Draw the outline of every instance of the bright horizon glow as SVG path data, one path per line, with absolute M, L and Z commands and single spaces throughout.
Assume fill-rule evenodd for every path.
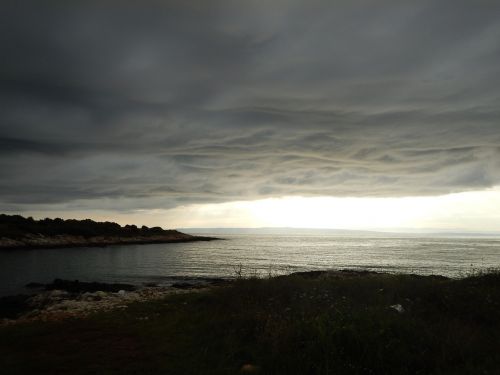
M 241 201 L 212 204 L 196 204 L 177 207 L 173 209 L 136 210 L 131 212 L 87 211 L 71 212 L 67 211 L 51 212 L 51 216 L 82 218 L 90 217 L 96 220 L 104 220 L 115 221 L 121 224 L 132 224 L 154 226 L 158 225 L 167 228 L 269 227 L 321 228 L 367 230 L 384 230 L 423 229 L 477 231 L 500 231 L 500 187 L 489 190 L 459 193 L 440 196 L 391 198 L 350 198 L 328 197 L 291 197 L 273 198 L 251 201 Z M 31 212 L 34 217 L 45 217 L 49 213 Z

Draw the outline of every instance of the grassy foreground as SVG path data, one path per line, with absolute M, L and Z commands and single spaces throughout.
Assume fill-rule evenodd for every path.
M 337 272 L 299 274 L 268 279 L 241 279 L 230 285 L 206 291 L 174 296 L 159 301 L 133 304 L 126 310 L 97 314 L 89 318 L 49 323 L 34 323 L 0 328 L 0 370 L 6 374 L 227 374 L 248 373 L 275 374 L 498 374 L 500 370 L 500 273 L 472 276 L 461 280 L 405 275 Z

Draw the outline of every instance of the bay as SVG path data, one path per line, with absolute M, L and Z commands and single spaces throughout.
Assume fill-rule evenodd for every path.
M 120 282 L 139 285 L 152 282 L 168 286 L 180 279 L 197 281 L 206 278 L 234 278 L 240 273 L 244 276 L 260 276 L 275 275 L 301 271 L 335 269 L 351 269 L 424 274 L 436 274 L 453 277 L 459 277 L 483 270 L 500 267 L 500 239 L 486 238 L 356 237 L 321 236 L 227 235 L 224 240 L 173 244 L 121 245 L 104 247 L 43 249 L 37 250 L 9 250 L 0 252 L 0 296 L 28 292 L 23 286 L 30 282 L 48 283 L 57 278 L 85 281 Z

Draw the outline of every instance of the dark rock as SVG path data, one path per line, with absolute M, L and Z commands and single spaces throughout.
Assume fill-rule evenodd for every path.
M 120 290 L 132 291 L 136 289 L 133 285 L 127 284 L 114 283 L 108 284 L 109 283 L 91 282 L 83 282 L 76 280 L 72 281 L 59 279 L 55 279 L 52 284 L 46 284 L 45 287 L 46 290 L 64 290 L 70 293 L 82 293 L 89 292 L 91 293 L 99 291 L 110 292 L 117 292 Z
M 178 283 L 174 283 L 171 285 L 173 288 L 184 289 L 189 289 L 202 287 L 200 285 L 184 282 L 176 282 Z
M 210 279 L 207 281 L 209 285 L 215 286 L 219 286 L 228 285 L 234 282 L 234 280 L 218 278 L 213 278 L 215 279 Z
M 325 275 L 329 272 L 327 271 L 308 271 L 304 272 L 297 272 L 293 273 L 293 275 L 303 277 L 301 278 L 314 279 Z
M 31 310 L 31 306 L 29 305 L 28 300 L 31 297 L 27 295 L 17 295 L 11 296 L 0 297 L 0 319 L 5 318 L 10 319 L 14 319 L 23 313 Z
M 36 282 L 31 282 L 25 285 L 25 287 L 32 289 L 40 289 L 45 287 L 45 284 L 40 283 Z

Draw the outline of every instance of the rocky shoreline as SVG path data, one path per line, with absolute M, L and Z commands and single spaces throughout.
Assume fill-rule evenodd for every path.
M 208 280 L 203 283 L 175 283 L 169 287 L 152 285 L 137 287 L 127 284 L 88 283 L 76 281 L 56 280 L 50 284 L 29 283 L 28 287 L 40 289 L 34 294 L 0 297 L 0 326 L 4 326 L 39 321 L 57 321 L 72 318 L 83 318 L 93 313 L 118 309 L 126 309 L 130 303 L 156 300 L 171 295 L 207 290 L 218 285 L 223 285 L 229 282 L 228 280 Z
M 126 309 L 129 304 L 135 302 L 144 302 L 163 298 L 170 295 L 201 291 L 232 283 L 236 279 L 212 278 L 180 278 L 168 286 L 163 286 L 153 283 L 147 283 L 141 286 L 119 283 L 86 282 L 55 279 L 52 283 L 44 284 L 33 282 L 25 286 L 34 292 L 29 295 L 21 295 L 0 297 L 0 326 L 39 321 L 56 321 L 71 318 L 82 318 L 96 312 L 118 309 Z M 313 271 L 297 272 L 290 275 L 277 276 L 276 279 L 286 279 L 291 276 L 300 277 L 306 280 L 337 279 L 341 280 L 358 279 L 365 277 L 385 276 L 390 277 L 392 275 L 371 271 L 346 269 L 346 270 Z M 407 275 L 408 278 L 442 281 L 450 280 L 446 277 L 437 275 L 424 276 L 416 275 Z
M 7 249 L 27 249 L 73 247 L 100 247 L 112 245 L 168 243 L 203 241 L 209 241 L 219 239 L 212 237 L 190 235 L 176 230 L 153 227 L 130 225 L 123 226 L 113 222 L 97 222 L 90 219 L 80 220 L 70 219 L 64 220 L 60 218 L 36 220 L 31 217 L 26 218 L 19 215 L 8 215 L 0 214 L 0 250 Z
M 175 231 L 175 233 L 164 235 L 140 236 L 129 237 L 109 236 L 99 236 L 89 237 L 70 235 L 62 235 L 48 236 L 40 234 L 32 234 L 16 239 L 4 237 L 0 238 L 0 250 L 23 249 L 57 248 L 66 247 L 103 247 L 113 245 L 138 244 L 174 243 L 217 240 L 220 238 L 200 236 L 194 236 Z

